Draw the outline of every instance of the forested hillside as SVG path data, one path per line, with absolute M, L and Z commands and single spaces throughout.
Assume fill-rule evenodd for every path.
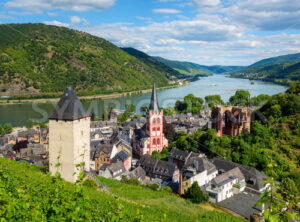
M 125 51 L 129 54 L 141 60 L 145 63 L 151 67 L 155 68 L 163 73 L 166 73 L 168 76 L 168 78 L 172 77 L 169 75 L 172 75 L 177 77 L 182 74 L 181 73 L 159 61 L 150 56 L 143 52 L 130 47 L 128 48 L 120 48 Z
M 170 67 L 176 70 L 182 74 L 187 75 L 200 75 L 207 76 L 212 74 L 205 66 L 199 65 L 194 63 L 186 62 L 175 61 L 162 58 L 163 57 L 152 57 L 155 59 L 160 62 L 161 62 Z
M 105 179 L 105 184 L 108 184 L 112 194 L 109 194 L 96 190 L 92 183 L 80 182 L 76 185 L 66 182 L 58 177 L 51 177 L 39 167 L 2 158 L 0 158 L 0 215 L 1 221 L 108 221 L 197 221 L 218 222 L 222 220 L 224 222 L 245 221 L 229 214 L 217 212 L 211 209 L 207 210 L 199 205 L 193 204 L 165 191 L 155 191 L 140 185 L 129 185 L 109 179 Z
M 140 59 L 130 55 L 104 39 L 81 32 L 66 28 L 41 24 L 2 24 L 0 28 L 0 95 L 10 95 L 10 96 L 51 94 L 63 91 L 68 86 L 72 86 L 79 94 L 96 93 L 117 92 L 150 88 L 154 80 L 158 86 L 164 86 L 168 85 L 168 78 L 177 73 L 171 69 L 162 69 L 154 64 L 149 65 Z
M 161 57 L 153 57 L 157 60 L 174 69 L 178 71 L 182 74 L 189 75 L 199 75 L 206 76 L 214 74 L 219 74 L 230 73 L 241 69 L 245 67 L 239 66 L 224 66 L 218 65 L 210 66 L 200 65 L 195 63 L 189 62 L 176 61 L 165 59 Z
M 250 67 L 260 66 L 265 65 L 271 65 L 283 63 L 295 62 L 300 61 L 300 53 L 295 53 L 297 54 L 291 54 L 285 55 L 274 57 L 269 58 L 261 60 L 251 65 Z
M 300 81 L 300 53 L 294 54 L 276 57 L 262 60 L 255 63 L 246 68 L 232 74 L 232 77 L 245 78 L 252 79 L 256 79 L 273 82 L 281 84 L 287 85 L 294 81 Z

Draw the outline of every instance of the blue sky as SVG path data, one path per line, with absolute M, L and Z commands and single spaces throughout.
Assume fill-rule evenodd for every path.
M 4 0 L 0 0 L 0 22 L 4 24 L 11 23 L 18 23 L 39 22 L 81 30 L 106 39 L 119 46 L 126 47 L 134 47 L 151 55 L 160 56 L 170 59 L 195 62 L 206 65 L 247 65 L 264 58 L 280 55 L 300 52 L 300 1 L 296 0 Z

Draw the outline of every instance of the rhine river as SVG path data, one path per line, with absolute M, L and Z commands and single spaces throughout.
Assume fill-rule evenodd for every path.
M 188 94 L 193 93 L 195 96 L 204 98 L 205 96 L 219 94 L 226 103 L 232 95 L 239 89 L 249 90 L 251 97 L 263 94 L 273 95 L 285 91 L 287 87 L 266 82 L 261 81 L 251 81 L 247 79 L 229 78 L 224 75 L 212 75 L 214 76 L 204 77 L 197 81 L 191 83 L 187 86 L 163 90 L 157 92 L 157 95 L 160 107 L 164 107 L 173 106 L 177 100 L 182 99 Z M 37 103 L 0 105 L 0 124 L 10 123 L 15 126 L 25 125 L 28 119 L 32 119 L 38 122 L 43 122 L 47 121 L 48 115 L 54 110 L 56 103 Z M 103 106 L 123 109 L 126 103 L 133 103 L 136 107 L 136 112 L 140 114 L 140 107 L 149 105 L 151 93 L 141 94 L 105 100 L 96 99 L 82 102 L 88 113 L 95 113 L 97 117 L 101 117 L 103 110 Z

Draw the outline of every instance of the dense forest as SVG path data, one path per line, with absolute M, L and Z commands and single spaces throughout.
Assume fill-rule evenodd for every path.
M 23 95 L 39 95 L 54 94 L 62 91 L 68 86 L 72 86 L 80 95 L 87 94 L 119 92 L 150 88 L 154 80 L 158 86 L 165 86 L 169 84 L 169 79 L 178 73 L 174 70 L 166 67 L 159 62 L 150 64 L 127 53 L 104 39 L 81 32 L 66 28 L 41 24 L 6 24 L 0 26 L 0 95 L 18 96 Z M 155 66 L 160 63 L 162 66 Z
M 300 81 L 300 53 L 296 53 L 298 54 L 294 54 L 276 57 L 262 60 L 255 63 L 251 65 L 246 68 L 236 72 L 231 75 L 233 77 L 242 78 L 246 78 L 255 80 L 257 79 L 287 85 L 294 81 Z

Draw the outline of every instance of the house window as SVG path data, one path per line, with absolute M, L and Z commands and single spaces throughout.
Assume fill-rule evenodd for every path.
M 156 140 L 157 139 L 153 138 L 153 145 L 156 145 Z

